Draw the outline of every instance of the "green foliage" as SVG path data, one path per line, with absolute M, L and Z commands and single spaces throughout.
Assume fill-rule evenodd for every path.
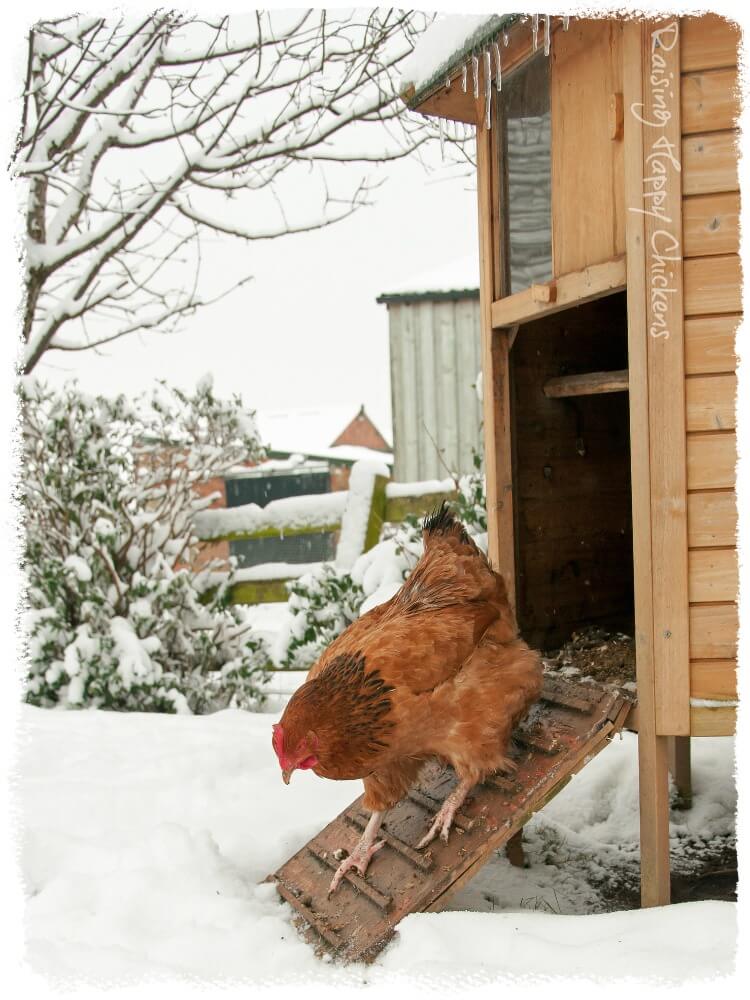
M 358 617 L 365 595 L 362 587 L 356 584 L 349 573 L 338 573 L 334 565 L 325 563 L 317 572 L 307 574 L 288 585 L 290 593 L 288 606 L 292 619 L 286 653 L 282 661 L 284 666 L 291 669 L 307 669 L 315 662 L 326 647 Z
M 470 473 L 459 477 L 457 481 L 458 498 L 450 503 L 456 515 L 469 529 L 473 533 L 482 533 L 487 531 L 487 519 L 485 477 L 483 471 L 482 455 L 477 449 L 472 449 L 473 462 L 474 470 Z
M 261 455 L 254 424 L 237 398 L 229 402 L 217 400 L 208 381 L 204 379 L 192 395 L 162 385 L 131 405 L 122 395 L 112 400 L 84 395 L 73 382 L 56 391 L 32 380 L 20 387 L 23 412 L 23 503 L 25 510 L 28 619 L 28 701 L 39 706 L 92 706 L 118 710 L 205 712 L 230 705 L 249 707 L 261 700 L 259 685 L 269 658 L 261 640 L 246 629 L 241 609 L 228 606 L 227 594 L 232 578 L 212 587 L 206 604 L 200 601 L 211 580 L 211 566 L 199 572 L 190 569 L 197 541 L 192 531 L 193 515 L 212 501 L 196 492 L 200 484 L 240 461 Z

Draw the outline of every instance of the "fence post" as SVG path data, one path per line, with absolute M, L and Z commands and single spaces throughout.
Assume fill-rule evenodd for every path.
M 351 469 L 347 502 L 342 516 L 341 529 L 335 562 L 338 568 L 345 571 L 350 570 L 358 557 L 377 543 L 385 516 L 386 496 L 386 484 L 388 480 L 388 472 L 386 467 L 378 463 L 368 462 L 356 462 Z

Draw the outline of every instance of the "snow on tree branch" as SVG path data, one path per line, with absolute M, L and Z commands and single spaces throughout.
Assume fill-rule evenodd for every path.
M 13 167 L 26 199 L 25 298 L 23 314 L 24 370 L 30 373 L 48 350 L 82 350 L 145 329 L 165 330 L 210 300 L 199 293 L 201 234 L 227 234 L 245 240 L 270 239 L 335 223 L 365 204 L 376 183 L 353 168 L 336 173 L 337 189 L 331 192 L 325 169 L 330 162 L 365 165 L 406 156 L 436 132 L 405 112 L 396 97 L 399 67 L 428 21 L 423 15 L 390 10 L 285 11 L 210 19 L 162 10 L 143 18 L 77 15 L 41 21 L 30 30 L 21 122 Z M 298 216 L 283 193 L 303 179 L 316 194 Z

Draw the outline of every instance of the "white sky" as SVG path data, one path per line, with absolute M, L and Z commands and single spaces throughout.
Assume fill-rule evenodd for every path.
M 244 402 L 255 409 L 350 404 L 353 417 L 361 403 L 390 441 L 390 389 L 387 308 L 374 302 L 377 295 L 401 285 L 416 273 L 477 252 L 476 195 L 465 178 L 446 178 L 447 170 L 427 174 L 419 162 L 399 161 L 381 168 L 388 179 L 375 194 L 375 204 L 326 229 L 251 244 L 229 237 L 203 238 L 205 293 L 207 297 L 248 272 L 254 276 L 249 284 L 183 321 L 179 333 L 134 335 L 91 352 L 50 352 L 35 372 L 56 382 L 74 374 L 88 391 L 135 393 L 159 376 L 186 388 L 210 370 L 218 393 L 241 392 Z M 441 167 L 438 149 L 431 159 Z M 233 205 L 242 212 L 240 196 Z

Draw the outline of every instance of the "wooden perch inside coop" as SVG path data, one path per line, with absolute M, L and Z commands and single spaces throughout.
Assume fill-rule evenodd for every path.
M 543 390 L 545 395 L 549 398 L 560 398 L 628 391 L 629 386 L 628 377 L 628 369 L 604 372 L 596 372 L 574 375 L 567 375 L 551 378 L 544 383 Z

